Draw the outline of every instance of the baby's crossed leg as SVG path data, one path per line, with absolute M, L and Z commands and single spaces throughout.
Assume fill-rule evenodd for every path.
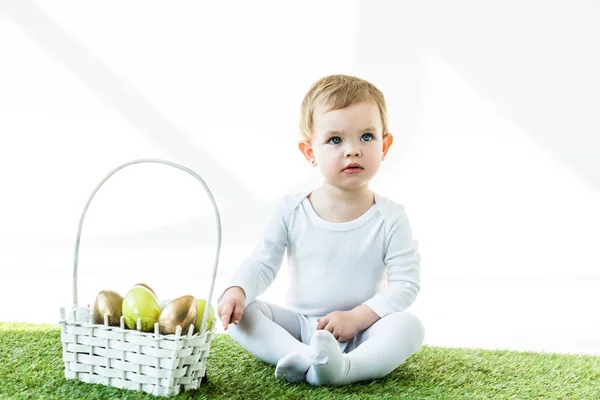
M 285 378 L 290 381 L 303 381 L 311 361 L 308 356 L 309 346 L 303 343 L 301 336 L 302 329 L 299 315 L 293 311 L 268 303 L 256 299 L 246 307 L 239 325 L 230 325 L 228 330 L 233 339 L 256 357 L 270 364 L 277 365 L 276 376 Z
M 381 378 L 403 363 L 406 359 L 420 348 L 424 335 L 423 326 L 417 317 L 410 313 L 405 312 L 393 313 L 381 319 L 352 339 L 346 348 L 347 354 L 342 354 L 339 344 L 328 331 L 319 331 L 312 336 L 310 346 L 302 343 L 302 323 L 298 314 L 290 310 L 257 300 L 247 306 L 239 325 L 230 325 L 229 331 L 234 340 L 259 359 L 277 366 L 276 377 L 283 377 L 292 382 L 305 380 L 314 385 L 341 385 L 371 379 Z
M 405 312 L 397 312 L 388 315 L 374 323 L 371 327 L 355 336 L 346 348 L 347 354 L 342 353 L 335 338 L 327 331 L 318 331 L 312 336 L 310 344 L 311 366 L 306 376 L 306 380 L 311 384 L 319 386 L 324 385 L 341 385 L 384 377 L 400 365 L 421 347 L 424 337 L 424 329 L 419 319 L 411 313 Z

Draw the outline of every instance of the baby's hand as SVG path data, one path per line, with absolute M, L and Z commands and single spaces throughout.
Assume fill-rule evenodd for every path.
M 223 324 L 223 328 L 226 330 L 230 322 L 237 325 L 240 321 L 244 312 L 246 296 L 244 290 L 240 287 L 234 286 L 227 289 L 223 297 L 217 307 L 217 312 Z
M 359 328 L 360 320 L 359 316 L 353 311 L 335 311 L 317 320 L 318 323 L 317 330 L 323 329 L 331 332 L 335 339 L 339 342 L 344 342 L 353 338 L 360 330 Z

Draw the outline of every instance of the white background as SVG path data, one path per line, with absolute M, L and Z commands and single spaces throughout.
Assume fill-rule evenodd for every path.
M 434 345 L 600 354 L 600 118 L 600 27 L 600 3 L 593 1 L 314 1 L 145 2 L 0 1 L 0 319 L 57 323 L 59 306 L 71 306 L 73 250 L 79 217 L 95 185 L 116 166 L 136 158 L 162 158 L 188 166 L 203 176 L 217 200 L 223 224 L 223 244 L 215 295 L 253 246 L 275 204 L 283 194 L 309 189 L 320 182 L 317 173 L 306 165 L 296 148 L 299 105 L 307 89 L 316 79 L 331 73 L 353 74 L 374 82 L 386 95 L 395 143 L 372 188 L 405 205 L 422 255 L 422 292 L 411 310 L 421 317 L 426 327 L 426 344 Z M 93 201 L 85 221 L 80 252 L 79 302 L 91 303 L 99 289 L 111 288 L 125 293 L 131 285 L 144 280 L 165 298 L 189 293 L 207 297 L 215 245 L 215 220 L 202 186 L 183 172 L 160 165 L 145 164 L 125 168 L 107 182 Z M 286 265 L 264 298 L 278 302 L 286 284 Z

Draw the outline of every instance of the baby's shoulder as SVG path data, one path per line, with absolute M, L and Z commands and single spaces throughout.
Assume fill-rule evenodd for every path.
M 291 194 L 286 194 L 281 198 L 279 203 L 280 213 L 284 214 L 289 215 L 299 206 L 308 195 L 308 193 L 302 192 L 298 192 Z
M 392 223 L 406 218 L 406 214 L 404 205 L 400 204 L 389 198 L 380 195 L 375 192 L 375 201 L 379 211 L 382 216 L 386 222 Z

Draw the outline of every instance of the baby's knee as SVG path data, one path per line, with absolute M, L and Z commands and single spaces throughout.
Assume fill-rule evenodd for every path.
M 385 317 L 391 319 L 394 324 L 398 329 L 402 331 L 406 331 L 410 332 L 410 335 L 419 346 L 423 343 L 425 330 L 424 331 L 424 326 L 420 319 L 413 313 L 404 311 L 405 312 L 398 312 L 390 314 Z
M 249 304 L 245 306 L 244 312 L 242 316 L 242 321 L 245 317 L 249 319 L 256 315 L 261 314 L 266 316 L 270 319 L 272 319 L 272 314 L 270 309 L 267 304 L 260 300 L 255 300 Z
M 410 312 L 405 311 L 403 312 L 396 313 L 394 314 L 398 314 L 398 318 L 402 320 L 405 323 L 415 327 L 417 327 L 421 330 L 425 330 L 421 320 L 414 314 Z
M 263 316 L 271 317 L 271 312 L 268 306 L 263 302 L 259 300 L 255 300 L 246 306 L 244 309 L 242 316 L 238 325 L 230 324 L 230 333 L 235 337 L 239 330 L 247 331 L 252 329 L 258 322 Z
M 245 341 L 254 334 L 264 322 L 265 316 L 272 318 L 270 309 L 265 303 L 259 300 L 255 300 L 246 306 L 239 323 L 237 324 L 230 324 L 227 329 L 229 334 L 236 342 L 240 343 L 244 346 Z

